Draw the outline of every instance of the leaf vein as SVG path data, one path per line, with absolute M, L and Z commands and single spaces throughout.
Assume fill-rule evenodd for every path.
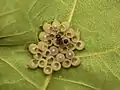
M 10 22 L 9 23 L 2 27 L 0 31 L 1 31 L 5 28 L 11 25 L 16 23 L 16 20 L 14 20 Z
M 52 75 L 48 75 L 50 76 L 47 76 L 45 80 L 44 85 L 42 88 L 42 90 L 46 90 L 48 86 L 48 85 L 50 82 Z
M 70 16 L 68 20 L 69 24 L 71 22 L 75 9 L 77 2 L 77 0 L 75 0 L 74 5 L 73 3 L 73 8 L 72 8 Z M 51 76 L 49 77 L 47 78 L 49 79 L 46 79 L 43 90 L 47 90 L 46 89 L 48 86 L 52 76 Z
M 46 9 L 50 6 L 46 6 L 44 7 L 34 16 L 32 20 L 37 19 L 35 18 L 39 17 L 39 16 L 44 10 L 45 12 L 45 8 Z
M 2 84 L 0 84 L 0 86 L 4 85 L 5 84 L 15 84 L 25 79 L 22 79 L 24 78 L 18 80 L 10 82 L 5 82 Z
M 76 6 L 78 0 L 74 0 L 73 8 L 72 8 L 69 18 L 68 22 L 70 23 L 72 19 Z
M 28 82 L 34 86 L 35 87 L 39 89 L 39 86 L 36 84 L 31 80 L 27 77 L 20 71 L 14 66 L 10 63 L 11 62 L 5 61 L 5 60 L 0 58 L 0 60 L 1 60 L 6 63 L 12 68 L 21 76 Z
M 112 69 L 111 69 L 107 63 L 106 64 L 104 60 L 103 62 L 102 58 L 101 60 L 108 70 L 119 80 L 120 80 L 120 77 L 116 74 L 114 73 Z
M 117 47 L 109 50 L 108 50 L 101 52 L 95 52 L 89 53 L 81 56 L 77 56 L 82 58 L 85 57 L 98 56 L 111 52 L 112 52 L 120 48 L 120 46 Z
M 0 17 L 2 17 L 8 15 L 9 15 L 18 11 L 20 9 L 15 9 L 8 12 L 2 13 L 1 12 Z
M 55 80 L 59 80 L 71 83 L 81 85 L 92 89 L 97 90 L 97 88 L 93 86 L 86 84 L 82 82 L 78 82 L 76 81 L 70 80 L 63 78 L 54 77 Z
M 64 5 L 69 5 L 66 3 L 62 0 L 59 1 Z
M 26 32 L 12 34 L 12 35 L 0 36 L 0 40 L 2 38 L 6 38 L 16 36 L 23 35 L 32 31 L 32 30 L 28 31 L 24 31 Z
M 37 3 L 39 0 L 35 0 L 31 6 L 28 10 L 27 14 L 28 13 L 29 13 Z

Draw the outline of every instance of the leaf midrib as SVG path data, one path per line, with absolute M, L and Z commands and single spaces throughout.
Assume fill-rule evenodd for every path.
M 68 17 L 68 22 L 71 23 L 72 17 L 73 17 L 76 6 L 78 0 L 74 0 L 73 6 L 71 11 L 70 14 L 69 19 Z M 44 86 L 46 87 L 43 87 L 43 90 L 46 90 L 49 84 L 52 77 L 52 74 L 51 76 L 47 76 L 46 79 L 45 85 Z

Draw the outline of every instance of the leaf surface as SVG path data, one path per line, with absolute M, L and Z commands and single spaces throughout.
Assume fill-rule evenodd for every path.
M 120 86 L 120 70 L 119 72 L 120 66 L 120 37 L 119 39 L 120 33 L 120 0 L 51 0 L 10 0 L 12 1 L 6 0 L 1 0 L 0 3 L 0 90 L 58 90 L 114 90 L 119 90 Z M 81 52 L 77 52 L 77 55 L 82 59 L 82 64 L 80 67 L 68 69 L 69 70 L 63 69 L 60 71 L 55 73 L 51 76 L 45 76 L 42 72 L 42 70 L 35 70 L 37 71 L 27 69 L 26 64 L 30 61 L 31 57 L 27 51 L 26 47 L 27 47 L 29 43 L 37 43 L 37 36 L 39 32 L 39 26 L 43 25 L 44 22 L 50 22 L 55 19 L 62 21 L 68 21 L 71 25 L 71 27 L 75 30 L 79 29 L 81 33 L 81 39 L 85 41 L 86 45 L 86 49 Z

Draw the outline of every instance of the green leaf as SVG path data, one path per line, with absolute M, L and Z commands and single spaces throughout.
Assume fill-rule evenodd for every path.
M 120 37 L 119 39 L 120 33 L 120 0 L 0 0 L 0 90 L 58 90 L 114 90 L 120 90 L 120 70 L 119 72 L 120 66 Z M 84 40 L 86 44 L 86 49 L 82 52 L 77 53 L 79 57 L 80 57 L 82 61 L 82 65 L 80 67 L 68 69 L 63 69 L 60 71 L 55 73 L 51 76 L 45 76 L 42 72 L 42 70 L 35 70 L 37 71 L 27 69 L 26 64 L 30 61 L 31 57 L 27 51 L 26 46 L 30 43 L 34 43 L 38 41 L 37 36 L 39 31 L 39 27 L 46 21 L 50 22 L 55 19 L 62 21 L 68 21 L 75 30 L 80 29 L 81 35 L 82 40 Z

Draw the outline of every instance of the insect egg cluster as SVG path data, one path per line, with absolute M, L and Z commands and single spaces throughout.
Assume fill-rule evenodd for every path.
M 33 58 L 28 66 L 28 67 L 32 69 L 41 68 L 43 69 L 44 74 L 48 74 L 47 75 L 51 74 L 55 71 L 59 71 L 62 67 L 65 68 L 69 68 L 73 66 L 74 67 L 79 66 L 81 62 L 79 58 L 79 57 L 76 56 L 74 52 L 76 50 L 83 50 L 85 45 L 85 43 L 81 40 L 78 38 L 80 37 L 78 33 L 79 32 L 75 33 L 75 31 L 71 28 L 70 27 L 68 22 L 60 22 L 56 20 L 53 21 L 53 22 L 49 24 L 50 23 L 44 23 L 42 30 L 39 34 L 39 40 L 38 44 L 30 44 L 28 48 L 30 53 L 32 54 Z

